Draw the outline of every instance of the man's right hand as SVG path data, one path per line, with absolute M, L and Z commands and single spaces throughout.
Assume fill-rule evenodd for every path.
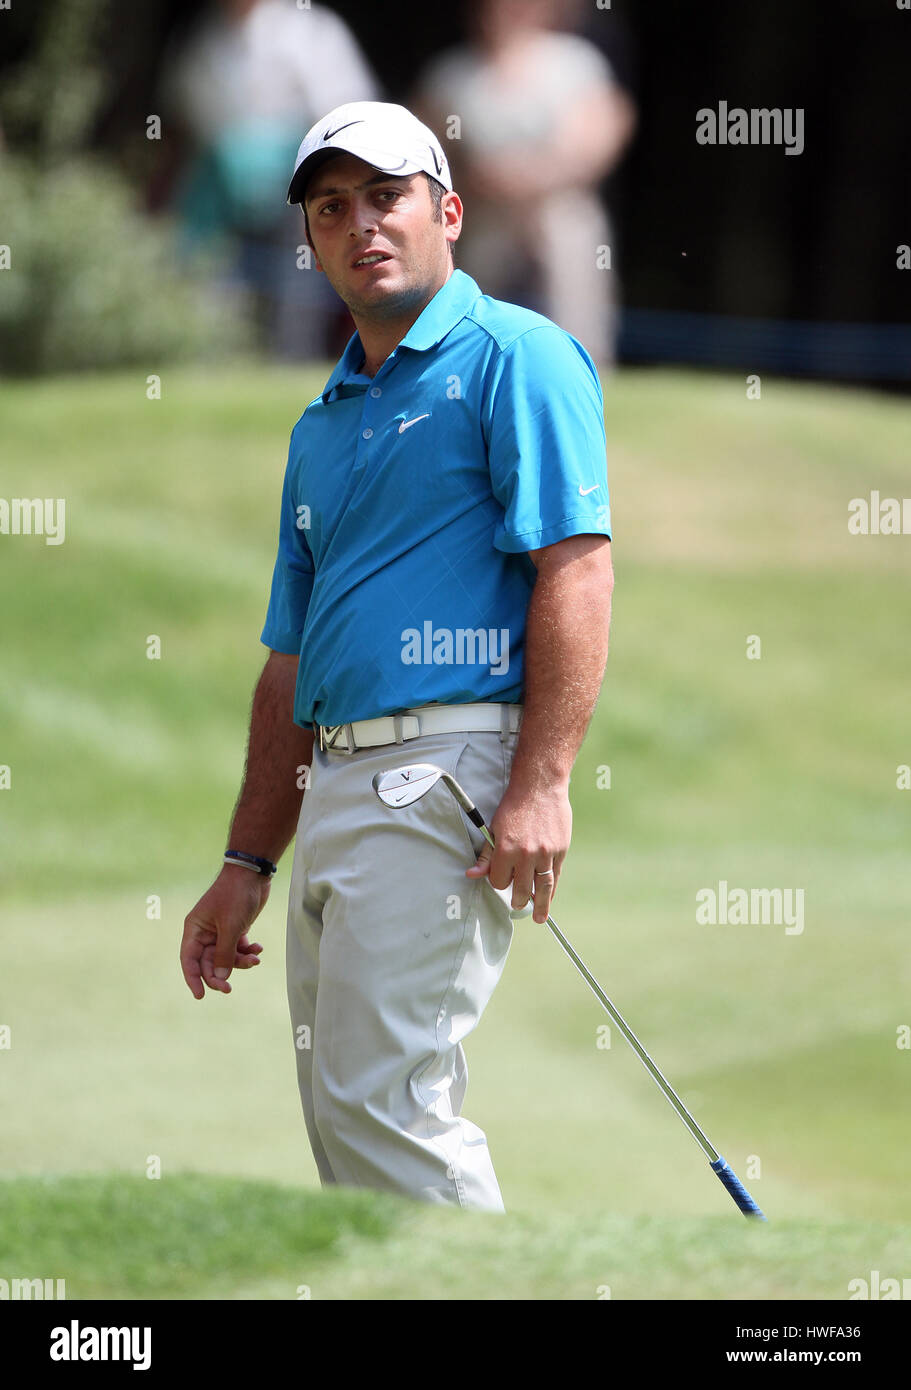
M 204 984 L 214 991 L 231 993 L 228 977 L 233 969 L 248 969 L 259 964 L 259 956 L 263 948 L 258 942 L 250 943 L 246 934 L 268 900 L 271 879 L 242 867 L 226 864 L 216 880 L 186 917 L 180 955 L 184 978 L 194 998 L 201 999 L 205 996 Z

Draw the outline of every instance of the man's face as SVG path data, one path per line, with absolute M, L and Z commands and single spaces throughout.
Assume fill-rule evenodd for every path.
M 317 265 L 355 316 L 396 318 L 426 303 L 449 276 L 451 270 L 450 245 L 457 238 L 461 225 L 461 204 L 456 194 L 444 194 L 441 221 L 434 221 L 434 208 L 427 180 L 423 173 L 407 176 L 383 174 L 357 156 L 342 154 L 325 163 L 307 184 L 305 204 Z

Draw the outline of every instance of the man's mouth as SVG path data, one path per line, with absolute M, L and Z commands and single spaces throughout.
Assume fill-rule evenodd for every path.
M 353 268 L 357 268 L 382 262 L 391 258 L 388 253 L 376 252 L 371 253 L 366 253 L 353 262 Z

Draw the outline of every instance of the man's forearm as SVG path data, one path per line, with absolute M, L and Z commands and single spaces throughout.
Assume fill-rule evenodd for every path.
M 524 711 L 510 778 L 511 789 L 532 792 L 566 785 L 597 701 L 607 661 L 613 580 L 609 550 L 598 546 L 586 551 L 581 544 L 576 554 L 549 557 L 541 563 L 528 608 L 526 626 Z
M 278 861 L 294 835 L 303 795 L 303 777 L 298 769 L 311 764 L 314 734 L 293 722 L 293 704 L 297 670 L 297 659 L 273 652 L 267 660 L 254 694 L 244 780 L 234 813 L 229 839 L 230 847 Z

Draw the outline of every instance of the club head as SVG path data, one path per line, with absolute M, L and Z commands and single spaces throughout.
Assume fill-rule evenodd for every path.
M 399 809 L 412 804 L 425 795 L 443 775 L 443 770 L 435 765 L 427 763 L 417 763 L 400 768 L 379 772 L 372 778 L 372 784 L 377 795 L 384 804 L 394 809 Z

